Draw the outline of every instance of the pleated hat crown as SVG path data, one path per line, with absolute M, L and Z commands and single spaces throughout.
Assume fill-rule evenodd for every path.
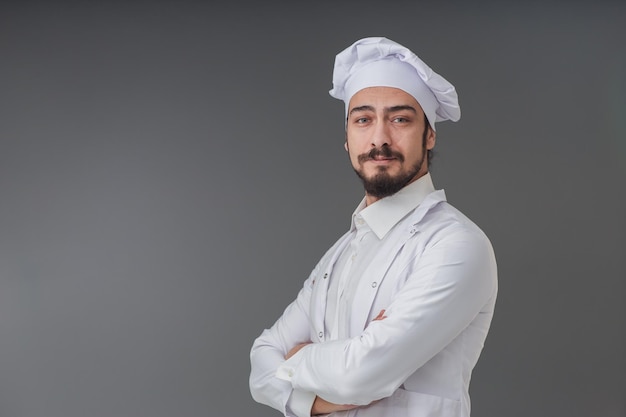
M 415 98 L 422 108 L 432 128 L 435 129 L 435 123 L 447 120 L 456 121 L 460 120 L 460 109 L 455 87 L 440 75 L 436 73 L 414 53 L 407 48 L 393 41 L 383 37 L 368 37 L 357 41 L 336 56 L 333 74 L 333 88 L 329 92 L 331 96 L 344 101 L 346 117 L 348 113 L 350 100 L 354 94 L 367 87 L 391 87 L 401 89 Z

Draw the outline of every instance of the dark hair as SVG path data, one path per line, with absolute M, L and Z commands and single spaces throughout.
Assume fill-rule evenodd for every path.
M 423 149 L 426 150 L 426 142 L 429 129 L 433 129 L 432 128 L 427 117 L 425 113 L 424 112 L 425 127 L 423 135 Z M 427 153 L 427 165 L 429 169 L 431 165 L 431 160 L 433 159 L 434 155 L 434 150 L 430 149 L 426 151 Z

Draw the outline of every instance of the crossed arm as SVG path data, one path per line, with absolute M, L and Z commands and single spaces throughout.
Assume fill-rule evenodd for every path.
M 309 317 L 312 282 L 306 283 L 297 298 L 270 330 L 266 330 L 255 342 L 251 353 L 252 369 L 250 384 L 252 395 L 258 401 L 282 411 L 286 415 L 307 415 L 366 406 L 376 400 L 390 396 L 409 376 L 451 342 L 475 317 L 496 289 L 495 266 L 488 242 L 455 239 L 430 249 L 429 257 L 421 261 L 409 274 L 401 290 L 395 294 L 388 307 L 386 320 L 373 322 L 361 334 L 349 339 L 310 344 L 310 324 Z M 306 402 L 296 401 L 307 397 Z M 297 411 L 291 408 L 300 405 Z
M 314 416 L 324 414 L 329 414 L 333 412 L 349 410 L 359 406 L 353 405 L 344 405 L 332 403 L 325 400 L 318 396 L 316 396 L 311 409 L 311 416 Z M 313 342 L 305 342 L 297 345 L 290 350 L 285 357 L 286 360 L 290 358 L 294 355 L 301 349 L 306 346 Z
M 324 414 L 329 414 L 333 412 L 349 410 L 360 407 L 357 405 L 352 405 L 336 404 L 325 400 L 318 396 L 316 396 L 311 409 L 311 414 L 312 416 Z M 289 359 L 304 347 L 312 343 L 313 342 L 303 342 L 305 343 L 300 343 L 293 347 L 285 356 L 285 360 Z M 379 314 L 372 321 L 382 320 L 386 318 L 384 309 L 379 312 Z

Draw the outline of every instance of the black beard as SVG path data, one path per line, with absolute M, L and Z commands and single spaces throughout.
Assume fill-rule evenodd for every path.
M 423 163 L 423 159 L 415 164 L 412 169 L 405 173 L 401 173 L 396 176 L 390 176 L 385 167 L 379 168 L 379 172 L 371 178 L 366 178 L 360 170 L 355 169 L 356 174 L 362 181 L 367 194 L 379 199 L 395 194 L 403 188 L 415 178 L 421 169 Z M 390 157 L 394 157 L 403 163 L 404 159 L 402 154 L 392 151 L 389 147 L 384 145 L 383 147 L 372 149 L 369 153 L 358 155 L 358 161 L 362 163 L 377 156 Z

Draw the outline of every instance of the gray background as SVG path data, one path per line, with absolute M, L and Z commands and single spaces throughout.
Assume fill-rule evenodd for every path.
M 438 124 L 437 154 L 432 171 L 436 186 L 446 190 L 449 200 L 479 224 L 492 239 L 499 263 L 500 293 L 492 329 L 472 381 L 473 416 L 626 416 L 625 200 L 626 164 L 626 6 L 616 1 L 508 4 L 501 2 L 370 2 L 362 0 L 301 5 L 288 2 L 228 2 L 210 5 L 199 2 L 2 2 L 0 8 L 0 417 L 277 416 L 277 412 L 253 402 L 248 392 L 249 350 L 254 338 L 278 317 L 324 251 L 349 225 L 349 216 L 363 193 L 343 150 L 343 106 L 328 96 L 334 55 L 360 37 L 384 35 L 409 47 L 458 87 L 463 113 L 461 122 Z

